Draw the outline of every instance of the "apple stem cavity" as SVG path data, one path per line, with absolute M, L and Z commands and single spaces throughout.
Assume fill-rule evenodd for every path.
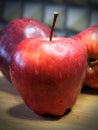
M 90 61 L 89 64 L 90 67 L 94 67 L 94 66 L 98 65 L 98 60 L 93 60 L 95 61 Z
M 54 17 L 52 26 L 50 34 L 50 41 L 52 41 L 52 37 L 54 29 L 55 24 L 57 19 L 57 16 L 60 14 L 58 12 L 54 12 Z

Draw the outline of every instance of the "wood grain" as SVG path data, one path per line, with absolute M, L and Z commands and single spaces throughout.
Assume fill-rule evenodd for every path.
M 75 105 L 72 110 L 66 113 L 61 117 L 60 118 L 48 116 L 43 117 L 37 115 L 33 112 L 26 106 L 21 98 L 13 86 L 0 74 L 0 130 L 41 130 L 98 130 L 98 90 L 89 89 L 84 87 Z

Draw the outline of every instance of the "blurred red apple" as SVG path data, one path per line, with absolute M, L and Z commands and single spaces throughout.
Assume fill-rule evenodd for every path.
M 82 48 L 75 40 L 69 38 L 57 37 L 52 39 L 50 42 L 49 38 L 31 38 L 23 40 L 15 49 L 13 53 L 11 58 L 10 71 L 12 82 L 15 87 L 22 97 L 27 106 L 36 113 L 40 115 L 50 114 L 52 115 L 59 116 L 63 115 L 66 110 L 74 105 L 83 85 L 85 76 L 86 75 L 87 63 L 86 57 Z
M 23 39 L 31 37 L 49 37 L 50 33 L 50 28 L 48 27 L 44 24 L 37 20 L 32 19 L 28 18 L 20 18 L 22 19 L 18 19 L 14 20 L 8 24 L 5 28 L 0 31 L 0 69 L 4 76 L 11 82 L 10 76 L 9 73 L 9 68 L 10 60 L 12 52 L 18 43 L 22 41 Z
M 86 85 L 92 88 L 94 88 L 98 89 L 98 26 L 92 26 L 88 28 L 78 34 L 73 37 L 73 39 L 74 39 L 79 42 L 81 46 L 82 46 L 87 57 L 88 65 L 86 78 L 85 83 Z

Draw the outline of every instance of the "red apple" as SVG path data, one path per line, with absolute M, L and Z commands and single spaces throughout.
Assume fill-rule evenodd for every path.
M 11 22 L 0 31 L 0 69 L 1 71 L 7 79 L 11 82 L 9 73 L 9 69 L 10 59 L 12 52 L 18 43 L 22 41 L 23 39 L 31 37 L 49 37 L 50 33 L 50 28 L 48 27 L 44 24 L 37 20 L 32 19 L 28 18 L 20 18 L 22 19 L 18 19 L 14 20 Z M 55 37 L 55 34 L 54 35 Z
M 15 49 L 11 57 L 10 69 L 10 73 L 13 85 L 15 86 L 18 92 L 19 92 L 27 106 L 36 113 L 40 115 L 50 114 L 53 115 L 58 116 L 63 115 L 66 110 L 74 105 L 78 96 L 80 93 L 84 80 L 86 74 L 86 70 L 87 64 L 86 57 L 82 48 L 75 40 L 69 38 L 57 37 L 52 39 L 50 42 L 49 38 L 43 39 L 45 38 L 31 38 L 23 40 Z
M 86 85 L 92 88 L 94 88 L 98 89 L 98 26 L 92 26 L 88 28 L 78 34 L 73 37 L 73 39 L 74 39 L 79 42 L 81 46 L 82 46 L 87 57 L 88 65 L 86 78 L 85 83 Z

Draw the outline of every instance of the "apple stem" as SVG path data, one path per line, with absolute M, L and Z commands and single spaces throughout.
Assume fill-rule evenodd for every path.
M 55 24 L 57 19 L 57 16 L 60 14 L 58 12 L 54 12 L 54 17 L 52 26 L 50 34 L 50 41 L 52 41 L 52 37 L 54 29 Z
M 91 67 L 95 67 L 93 66 L 98 65 L 98 60 L 93 61 L 89 62 L 89 66 Z

